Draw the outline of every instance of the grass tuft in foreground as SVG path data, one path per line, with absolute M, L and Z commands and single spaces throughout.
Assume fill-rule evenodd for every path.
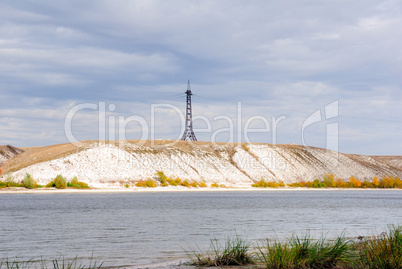
M 390 226 L 389 233 L 385 233 L 381 235 L 369 238 L 357 244 L 357 250 L 359 254 L 361 268 L 402 268 L 402 226 L 397 227 L 393 226 Z
M 187 254 L 191 260 L 191 265 L 196 266 L 219 266 L 238 265 L 242 265 L 253 264 L 254 262 L 249 252 L 250 244 L 243 239 L 238 236 L 234 238 L 228 238 L 224 245 L 220 244 L 217 239 L 211 239 L 210 249 L 206 252 L 200 252 L 198 253 L 194 251 L 190 252 L 187 252 Z
M 9 261 L 8 259 L 0 260 L 0 269 L 26 269 L 30 268 L 51 269 L 99 269 L 103 268 L 103 262 L 96 261 L 90 260 L 88 264 L 83 264 L 78 262 L 78 258 L 74 258 L 73 260 L 67 260 L 63 258 L 58 259 L 53 259 L 50 263 L 44 260 L 36 261 L 32 260 L 26 261 Z
M 211 240 L 211 245 L 209 251 L 205 252 L 200 251 L 187 253 L 191 260 L 190 264 L 198 267 L 207 266 L 215 266 L 256 264 L 257 268 L 278 269 L 317 269 L 322 268 L 347 269 L 351 268 L 372 269 L 402 269 L 402 226 L 390 226 L 388 233 L 384 233 L 378 236 L 368 237 L 359 241 L 347 240 L 344 233 L 333 240 L 326 239 L 322 235 L 320 239 L 313 239 L 308 232 L 304 237 L 293 236 L 285 241 L 266 240 L 265 244 L 259 245 L 255 248 L 255 254 L 250 254 L 250 245 L 237 236 L 233 239 L 228 238 L 224 246 L 220 244 L 215 240 Z
M 293 236 L 286 242 L 280 242 L 272 241 L 267 239 L 265 246 L 257 246 L 258 251 L 257 254 L 258 258 L 266 268 L 348 268 L 347 264 L 352 264 L 354 255 L 349 246 L 349 241 L 347 241 L 343 235 L 337 238 L 333 241 L 330 241 L 322 237 L 316 241 L 308 234 L 301 238 L 297 236 Z

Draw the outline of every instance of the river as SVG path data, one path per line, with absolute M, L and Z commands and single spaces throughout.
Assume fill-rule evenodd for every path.
M 344 233 L 350 237 L 373 235 L 386 231 L 389 224 L 402 225 L 402 190 L 276 190 L 271 191 L 173 192 L 144 192 L 64 193 L 0 194 L 0 259 L 19 260 L 65 258 L 75 258 L 102 260 L 106 265 L 143 265 L 176 261 L 186 259 L 185 250 L 198 249 L 207 250 L 212 237 L 223 241 L 228 236 L 238 235 L 251 242 L 261 242 L 266 238 L 283 239 L 293 234 L 304 235 L 307 230 L 316 237 L 323 235 L 330 237 Z

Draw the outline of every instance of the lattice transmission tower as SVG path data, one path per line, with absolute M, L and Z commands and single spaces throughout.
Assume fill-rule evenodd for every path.
M 184 140 L 197 141 L 196 137 L 193 130 L 192 119 L 192 115 L 191 96 L 192 94 L 190 86 L 190 82 L 188 79 L 188 83 L 187 90 L 185 93 L 187 94 L 186 109 L 186 116 L 185 129 L 182 137 L 181 140 Z

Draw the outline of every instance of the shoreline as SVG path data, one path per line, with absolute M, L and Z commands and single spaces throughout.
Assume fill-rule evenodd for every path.
M 136 193 L 169 192 L 265 192 L 288 191 L 402 191 L 402 189 L 394 188 L 305 188 L 301 187 L 297 188 L 291 188 L 287 187 L 283 188 L 267 188 L 243 187 L 209 188 L 211 187 L 203 188 L 172 187 L 141 188 L 100 188 L 78 189 L 69 188 L 65 189 L 48 188 L 28 189 L 21 187 L 17 187 L 15 188 L 6 188 L 0 189 L 0 194 L 39 194 L 70 193 Z

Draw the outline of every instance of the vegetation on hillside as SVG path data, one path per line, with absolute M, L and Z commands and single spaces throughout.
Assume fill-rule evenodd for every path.
M 283 181 L 267 181 L 263 178 L 259 181 L 251 185 L 253 186 L 251 187 L 266 188 L 291 187 L 314 188 L 365 188 L 363 189 L 372 188 L 402 188 L 402 181 L 399 177 L 391 176 L 393 175 L 384 176 L 379 179 L 378 177 L 374 177 L 372 181 L 368 181 L 366 180 L 362 181 L 357 178 L 352 176 L 346 181 L 340 178 L 336 178 L 333 174 L 324 174 L 321 180 L 317 179 L 310 181 L 299 180 L 299 181 L 294 183 L 284 184 Z
M 306 181 L 301 180 L 295 183 L 288 184 L 287 186 L 292 187 L 299 187 L 322 188 L 402 188 L 402 181 L 399 177 L 391 176 L 393 175 L 384 176 L 379 179 L 375 176 L 371 182 L 366 180 L 362 181 L 357 178 L 352 176 L 346 181 L 340 178 L 336 178 L 333 174 L 324 174 L 323 178 L 322 180 Z
M 282 181 L 267 181 L 263 178 L 259 181 L 252 184 L 251 187 L 262 188 L 279 188 L 283 187 L 302 188 L 361 188 L 365 189 L 380 188 L 384 189 L 397 188 L 402 189 L 402 180 L 398 177 L 390 175 L 380 177 L 374 177 L 371 181 L 365 180 L 361 180 L 354 176 L 352 176 L 347 180 L 342 179 L 332 174 L 325 173 L 321 179 L 316 179 L 312 181 L 308 181 L 300 180 L 296 182 L 286 184 Z M 148 179 L 130 183 L 131 182 L 123 182 L 125 187 L 129 188 L 131 184 L 135 185 L 137 187 L 144 187 L 148 188 L 174 186 L 183 186 L 189 188 L 204 188 L 208 186 L 206 182 L 199 182 L 179 179 L 179 177 L 174 178 L 166 176 L 163 171 L 156 171 L 154 179 Z M 20 183 L 15 181 L 12 175 L 8 173 L 5 181 L 0 181 L 0 188 L 17 187 L 24 187 L 29 189 L 33 189 L 43 187 L 38 185 L 31 175 L 28 172 Z M 82 189 L 89 188 L 88 184 L 80 181 L 75 177 L 69 182 L 61 175 L 57 175 L 54 179 L 45 186 L 49 188 L 53 187 L 59 189 L 72 188 Z M 226 188 L 226 185 L 214 182 L 210 184 L 210 188 Z
M 179 177 L 173 178 L 166 176 L 163 171 L 157 171 L 155 174 L 155 180 L 150 179 L 138 181 L 135 185 L 135 186 L 140 187 L 155 187 L 159 186 L 163 187 L 172 186 L 182 186 L 190 188 L 192 187 L 196 188 L 197 187 L 207 187 L 206 183 L 204 182 L 200 182 L 184 180 L 180 179 Z
M 50 188 L 53 187 L 59 189 L 66 189 L 67 187 L 71 188 L 75 188 L 80 189 L 89 188 L 88 184 L 83 182 L 78 181 L 77 177 L 75 177 L 69 182 L 61 175 L 57 175 L 56 178 L 47 184 L 46 187 Z
M 24 178 L 22 183 L 23 187 L 27 188 L 28 189 L 32 189 L 37 188 L 37 184 L 35 180 L 33 178 L 29 173 L 26 173 L 26 176 Z

